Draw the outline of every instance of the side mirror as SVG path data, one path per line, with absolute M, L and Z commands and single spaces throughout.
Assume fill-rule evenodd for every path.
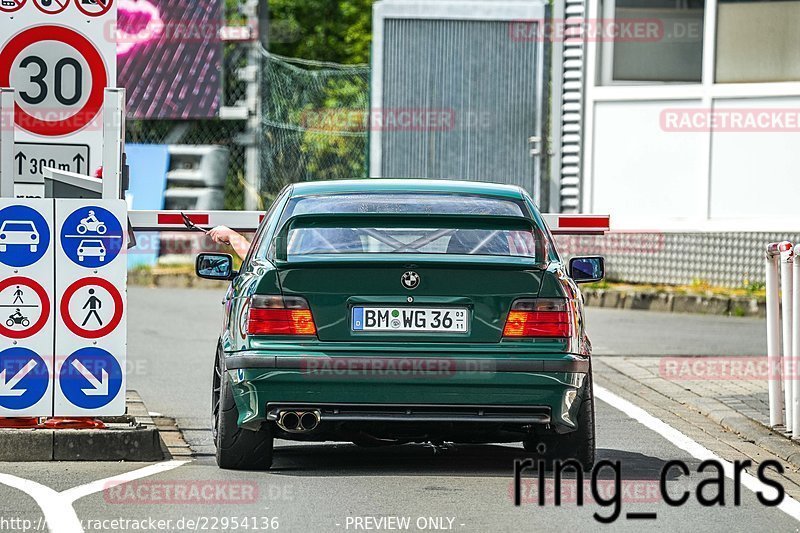
M 605 274 L 604 269 L 604 257 L 575 257 L 570 260 L 569 265 L 569 276 L 577 283 L 583 283 L 594 282 L 602 280 Z
M 201 278 L 216 280 L 232 280 L 238 273 L 233 270 L 233 261 L 232 256 L 228 254 L 210 253 L 202 253 L 197 256 L 195 266 L 196 274 Z

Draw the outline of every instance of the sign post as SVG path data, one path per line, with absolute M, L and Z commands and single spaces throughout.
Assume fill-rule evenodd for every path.
M 13 152 L 14 146 L 14 93 L 13 89 L 7 88 L 0 88 L 0 198 L 10 198 L 14 196 L 14 177 L 13 166 L 14 156 Z
M 103 186 L 102 199 L 119 199 L 123 197 L 122 178 L 122 156 L 125 138 L 125 89 L 106 89 L 105 93 L 103 117 L 103 133 L 104 137 L 102 158 L 103 170 Z
M 15 88 L 14 105 L 15 144 L 13 151 L 13 169 L 17 184 L 27 184 L 17 188 L 17 196 L 44 196 L 44 185 L 41 177 L 44 168 L 53 168 L 59 171 L 92 175 L 102 164 L 104 90 L 116 84 L 116 0 L 97 0 L 89 3 L 84 0 L 15 0 L 1 3 L 7 8 L 0 9 L 0 87 Z
M 54 407 L 55 416 L 82 416 L 121 415 L 125 410 L 126 304 L 127 263 L 125 255 L 127 230 L 127 206 L 124 200 L 99 200 L 89 204 L 84 200 L 63 200 L 55 200 L 55 214 L 58 239 L 55 256 L 57 267 L 56 290 L 59 297 L 55 335 L 56 358 L 55 371 L 56 385 Z
M 25 416 L 47 416 L 52 414 L 53 388 L 53 306 L 54 284 L 53 200 L 38 199 L 4 199 L 0 200 L 0 417 Z

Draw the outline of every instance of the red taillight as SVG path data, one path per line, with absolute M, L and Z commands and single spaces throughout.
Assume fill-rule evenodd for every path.
M 566 338 L 572 336 L 572 324 L 573 320 L 570 301 L 564 299 L 524 299 L 515 301 L 507 318 L 503 334 L 504 337 L 519 338 L 529 337 Z
M 276 335 L 299 336 L 311 336 L 316 335 L 316 327 L 307 302 L 304 298 L 291 296 L 268 296 L 256 295 L 251 298 L 248 315 L 247 330 L 248 335 Z

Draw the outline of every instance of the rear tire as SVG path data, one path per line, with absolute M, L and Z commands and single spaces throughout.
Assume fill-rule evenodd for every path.
M 262 424 L 258 431 L 240 428 L 238 424 L 239 414 L 233 396 L 232 386 L 224 366 L 224 356 L 218 351 L 214 377 L 214 390 L 212 396 L 212 406 L 214 418 L 213 432 L 216 449 L 216 460 L 219 467 L 224 469 L 241 470 L 268 470 L 272 464 L 273 448 L 273 436 L 270 426 L 266 423 Z
M 523 442 L 524 450 L 535 453 L 534 458 L 544 460 L 548 468 L 552 467 L 552 463 L 557 460 L 563 462 L 570 459 L 578 461 L 582 466 L 584 471 L 590 471 L 594 465 L 596 455 L 595 432 L 595 414 L 591 370 L 587 375 L 586 394 L 581 405 L 578 415 L 578 428 L 574 432 L 563 434 L 553 434 L 534 437 Z

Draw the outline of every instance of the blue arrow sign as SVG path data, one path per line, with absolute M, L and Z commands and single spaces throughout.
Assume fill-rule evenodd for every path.
M 97 409 L 108 404 L 116 397 L 120 390 L 123 378 L 122 370 L 116 358 L 108 352 L 99 348 L 87 347 L 78 350 L 67 358 L 61 368 L 59 379 L 60 387 L 66 399 L 76 406 L 85 409 Z
M 48 368 L 41 357 L 30 349 L 19 347 L 15 347 L 0 352 L 0 407 L 11 410 L 23 410 L 31 407 L 41 400 L 47 390 L 49 381 L 49 373 Z
M 47 250 L 50 242 L 50 231 L 44 217 L 31 207 L 19 205 L 13 205 L 0 210 L 0 262 L 13 267 L 26 267 L 32 265 L 42 258 Z
M 95 206 L 86 206 L 78 209 L 67 217 L 61 228 L 61 244 L 65 253 L 75 264 L 89 268 L 95 268 L 103 266 L 114 260 L 125 244 L 125 240 L 121 224 L 113 213 L 101 207 Z

